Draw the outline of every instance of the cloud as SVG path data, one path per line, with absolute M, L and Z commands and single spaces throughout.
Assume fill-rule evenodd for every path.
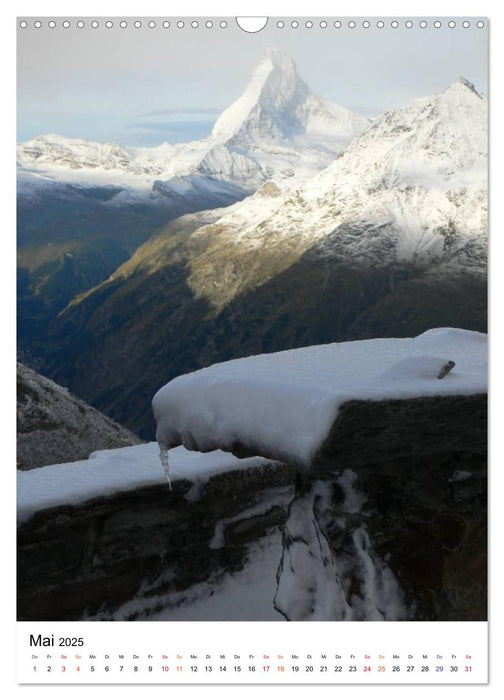
M 139 122 L 129 124 L 122 128 L 122 132 L 117 140 L 124 145 L 143 146 L 149 146 L 158 145 L 166 141 L 173 143 L 177 143 L 201 139 L 207 137 L 210 133 L 214 124 L 213 120 L 201 120 L 197 121 L 177 121 Z
M 202 108 L 196 107 L 194 108 L 176 108 L 150 111 L 140 115 L 140 118 L 148 118 L 161 116 L 180 115 L 188 115 L 192 116 L 197 115 L 218 115 L 223 110 L 216 108 Z
M 144 131 L 166 132 L 167 131 L 183 131 L 187 130 L 191 131 L 200 130 L 210 130 L 213 126 L 214 122 L 210 120 L 192 120 L 190 121 L 176 121 L 138 122 L 126 125 L 124 128 L 129 130 Z

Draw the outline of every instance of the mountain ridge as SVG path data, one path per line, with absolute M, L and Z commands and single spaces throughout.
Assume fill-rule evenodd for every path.
M 242 95 L 221 113 L 208 137 L 199 141 L 177 144 L 165 143 L 153 148 L 126 148 L 114 143 L 87 142 L 82 139 L 71 139 L 53 134 L 45 134 L 18 145 L 18 163 L 27 169 L 41 165 L 55 167 L 62 178 L 65 168 L 73 170 L 91 169 L 123 172 L 139 176 L 139 189 L 152 187 L 152 176 L 166 182 L 175 177 L 203 174 L 227 181 L 245 183 L 244 190 L 249 194 L 262 182 L 273 177 L 284 179 L 287 160 L 298 177 L 303 177 L 302 169 L 297 168 L 296 161 L 303 161 L 305 150 L 309 175 L 330 162 L 330 158 L 370 123 L 368 119 L 312 93 L 307 85 L 299 76 L 294 62 L 281 49 L 267 49 Z M 272 146 L 287 149 L 282 151 L 283 167 L 274 167 L 278 160 L 270 150 Z M 242 175 L 248 170 L 248 178 Z
M 297 189 L 286 192 L 271 182 L 251 196 L 224 210 L 186 216 L 167 225 L 106 281 L 67 308 L 50 330 L 48 370 L 86 393 L 89 373 L 100 378 L 99 387 L 88 398 L 126 425 L 141 425 L 142 435 L 151 435 L 150 398 L 160 383 L 176 375 L 231 358 L 329 342 L 377 337 L 417 335 L 432 327 L 456 326 L 485 332 L 486 323 L 486 101 L 460 82 L 443 92 L 382 115 L 325 170 Z

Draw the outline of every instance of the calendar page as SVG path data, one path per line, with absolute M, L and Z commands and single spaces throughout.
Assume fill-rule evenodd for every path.
M 487 291 L 488 17 L 293 16 L 40 16 L 17 17 L 17 677 L 20 684 L 479 684 L 487 683 Z

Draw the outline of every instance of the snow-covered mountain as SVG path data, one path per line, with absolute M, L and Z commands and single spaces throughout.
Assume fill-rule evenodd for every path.
M 168 378 L 221 360 L 308 345 L 373 337 L 416 335 L 435 326 L 457 326 L 479 331 L 486 331 L 487 101 L 465 80 L 459 79 L 440 93 L 378 117 L 327 168 L 297 188 L 286 189 L 283 182 L 266 182 L 252 195 L 222 210 L 188 215 L 171 222 L 135 250 L 134 254 L 102 283 L 74 297 L 51 328 L 51 344 L 45 344 L 46 372 L 103 410 L 114 411 L 123 424 L 136 428 L 140 423 L 145 435 L 152 434 L 148 394 L 154 392 L 161 370 Z M 82 342 L 83 334 L 93 340 L 88 348 Z M 132 408 L 130 397 L 138 399 Z
M 245 149 L 267 148 L 272 144 L 289 141 L 314 147 L 323 144 L 331 151 L 346 143 L 355 135 L 362 132 L 370 124 L 368 119 L 312 93 L 304 81 L 299 77 L 295 64 L 284 52 L 277 49 L 269 49 L 255 71 L 251 80 L 242 96 L 222 113 L 215 125 L 211 135 L 212 139 Z
M 18 145 L 17 153 L 19 162 L 24 165 L 34 165 L 41 168 L 45 166 L 57 166 L 62 169 L 83 169 L 126 170 L 130 164 L 131 156 L 127 150 L 113 143 L 100 143 L 88 141 L 81 139 L 71 139 L 55 134 L 45 134 Z
M 212 232 L 212 249 L 220 248 L 225 238 L 228 245 L 227 263 L 235 266 L 235 256 L 243 256 L 253 249 L 258 256 L 283 258 L 282 270 L 309 250 L 334 261 L 357 265 L 385 267 L 396 264 L 409 264 L 425 268 L 438 264 L 485 273 L 487 217 L 487 102 L 467 80 L 460 78 L 440 94 L 417 100 L 405 108 L 388 112 L 374 121 L 329 167 L 297 189 L 284 193 L 272 211 L 265 209 L 259 195 L 235 205 L 211 226 L 218 229 L 218 241 Z M 214 279 L 214 265 L 193 265 L 189 282 L 195 291 L 208 290 L 209 299 L 218 305 L 230 302 L 230 289 L 223 268 Z M 257 265 L 251 275 L 246 275 L 232 291 L 232 296 L 251 286 L 264 282 L 265 267 Z M 234 226 L 242 208 L 248 212 L 249 225 Z M 196 234 L 202 238 L 208 233 L 204 227 Z
M 244 291 L 263 283 L 271 277 L 273 259 L 275 275 L 288 268 L 306 252 L 339 263 L 383 268 L 395 265 L 411 265 L 432 271 L 469 270 L 484 275 L 486 271 L 487 223 L 487 102 L 467 80 L 460 78 L 439 94 L 417 100 L 404 108 L 388 112 L 381 116 L 326 169 L 299 188 L 285 192 L 272 182 L 264 184 L 254 195 L 215 213 L 209 223 L 202 216 L 199 228 L 190 222 L 192 238 L 198 241 L 198 258 L 191 261 L 188 282 L 194 293 L 220 308 Z M 119 277 L 129 268 L 152 264 L 154 249 L 157 270 L 162 239 L 157 238 L 139 248 L 135 256 L 117 271 L 113 277 Z M 252 256 L 256 259 L 254 266 L 239 265 L 238 260 Z
M 128 148 L 47 134 L 18 145 L 18 267 L 21 271 L 20 316 L 21 339 L 27 344 L 45 333 L 48 324 L 76 295 L 86 292 L 105 279 L 157 230 L 168 222 L 183 215 L 232 205 L 255 191 L 267 181 L 274 180 L 284 189 L 292 189 L 327 166 L 349 141 L 368 126 L 368 120 L 313 94 L 299 77 L 294 62 L 279 50 L 266 52 L 242 96 L 219 118 L 212 134 L 200 141 L 176 144 L 165 143 L 155 148 Z
M 18 160 L 25 192 L 27 180 L 34 184 L 35 176 L 88 184 L 122 186 L 126 188 L 153 191 L 158 195 L 166 194 L 170 187 L 166 183 L 175 178 L 202 177 L 227 183 L 245 193 L 252 192 L 267 179 L 281 180 L 287 178 L 305 179 L 329 164 L 333 157 L 357 135 L 367 128 L 370 120 L 313 94 L 299 76 L 294 62 L 281 50 L 271 49 L 266 51 L 243 94 L 220 115 L 208 139 L 174 145 L 166 143 L 154 148 L 123 148 L 115 144 L 103 144 L 49 134 L 38 137 L 18 145 Z M 173 189 L 180 195 L 180 181 L 174 180 Z M 163 180 L 163 187 L 154 187 L 155 181 Z
M 304 234 L 320 238 L 331 234 L 329 249 L 337 238 L 350 235 L 351 240 L 342 240 L 346 252 L 359 259 L 366 259 L 368 246 L 378 237 L 380 251 L 382 264 L 392 260 L 429 261 L 462 256 L 469 240 L 485 245 L 487 218 L 487 102 L 467 80 L 460 78 L 438 95 L 418 100 L 405 108 L 386 113 L 372 124 L 365 134 L 356 140 L 338 160 L 303 188 L 300 195 L 302 202 L 290 208 L 303 212 Z M 323 225 L 321 219 L 330 213 L 329 225 Z

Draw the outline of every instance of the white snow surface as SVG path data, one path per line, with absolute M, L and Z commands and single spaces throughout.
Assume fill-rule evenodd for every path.
M 415 338 L 388 338 L 327 344 L 233 360 L 177 377 L 159 390 L 152 401 L 157 425 L 156 437 L 161 447 L 169 449 L 182 444 L 189 450 L 208 451 L 219 449 L 230 451 L 244 445 L 251 453 L 303 467 L 308 466 L 328 435 L 342 405 L 353 399 L 367 400 L 406 399 L 427 396 L 463 395 L 487 392 L 487 336 L 481 333 L 451 328 L 431 329 Z M 437 379 L 438 372 L 451 359 L 457 364 L 443 380 Z
M 88 460 L 47 466 L 33 470 L 17 472 L 17 509 L 18 523 L 25 522 L 39 511 L 58 506 L 79 504 L 97 498 L 137 488 L 166 483 L 159 455 L 159 448 L 156 442 L 146 444 L 109 450 L 102 450 L 92 453 Z M 170 477 L 172 482 L 181 479 L 194 481 L 196 488 L 215 474 L 238 469 L 256 468 L 268 463 L 261 457 L 239 459 L 226 452 L 218 451 L 208 454 L 196 454 L 181 447 L 170 452 Z

